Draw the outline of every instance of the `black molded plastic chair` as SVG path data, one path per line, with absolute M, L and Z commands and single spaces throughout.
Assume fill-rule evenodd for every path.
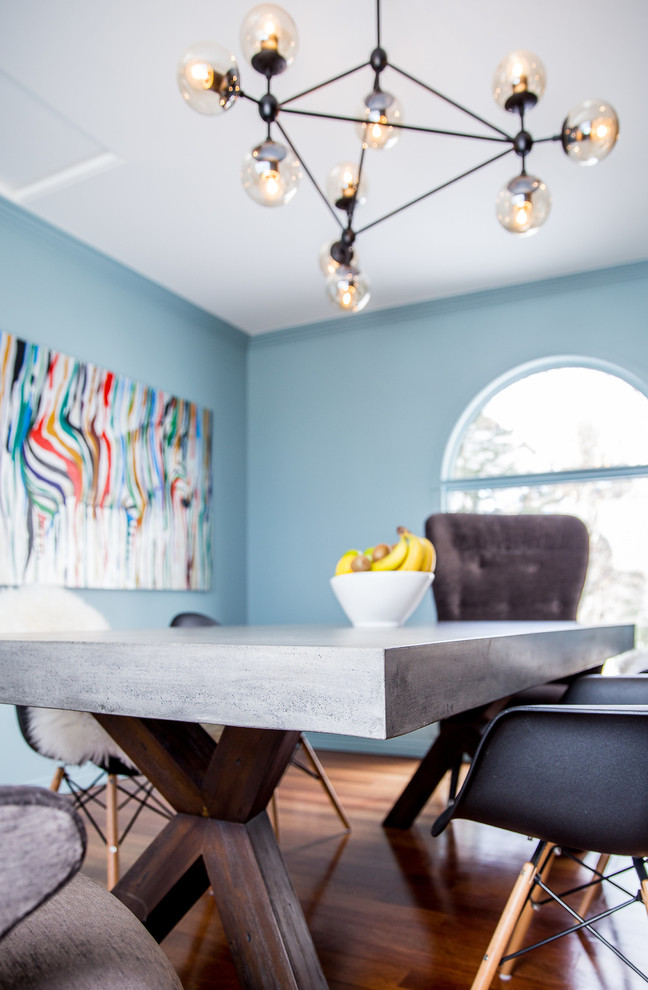
M 575 620 L 586 575 L 589 555 L 589 536 L 585 524 L 575 516 L 564 515 L 440 513 L 426 519 L 426 535 L 436 547 L 437 559 L 433 592 L 439 621 Z M 447 772 L 451 770 L 450 801 L 454 796 L 464 755 L 472 756 L 489 721 L 510 699 L 502 699 L 499 703 L 474 709 L 440 721 L 438 736 L 384 822 L 387 827 L 409 828 Z M 559 701 L 566 687 L 564 682 L 535 688 L 524 696 L 530 702 L 553 703 Z
M 578 678 L 571 683 L 561 702 L 566 705 L 613 706 L 627 705 L 631 706 L 648 705 L 648 673 L 637 673 L 630 675 L 602 676 L 598 675 L 589 675 Z M 610 858 L 608 854 L 602 853 L 596 865 L 596 872 L 601 878 L 600 882 L 591 882 L 578 909 L 580 914 L 584 914 L 588 911 L 595 896 L 600 890 Z M 639 665 L 639 655 L 643 653 L 645 658 L 645 651 L 636 650 Z
M 301 733 L 298 744 L 297 752 L 302 751 L 311 766 L 307 766 L 298 759 L 296 755 L 290 760 L 291 764 L 320 782 L 347 832 L 351 832 L 351 825 L 336 792 L 321 763 L 315 751 L 306 737 Z M 201 627 L 219 625 L 218 621 L 203 613 L 187 611 L 176 615 L 169 624 L 173 627 Z M 279 828 L 276 791 L 272 802 L 275 831 L 278 835 Z M 213 733 L 214 727 L 210 726 L 204 727 Z
M 539 839 L 533 855 L 523 866 L 478 971 L 471 990 L 486 990 L 501 963 L 510 971 L 512 959 L 548 941 L 521 948 L 539 889 L 559 903 L 568 911 L 570 924 L 554 938 L 584 929 L 607 945 L 639 976 L 648 983 L 648 977 L 601 934 L 595 926 L 606 917 L 642 899 L 648 910 L 648 877 L 645 866 L 648 849 L 648 789 L 646 785 L 646 751 L 648 747 L 648 706 L 602 707 L 562 704 L 557 706 L 523 706 L 504 710 L 490 723 L 477 750 L 464 783 L 455 800 L 434 823 L 431 834 L 438 836 L 453 818 L 469 819 Z M 547 875 L 556 847 L 566 851 L 591 850 L 610 856 L 630 857 L 639 882 L 639 892 L 627 891 L 619 902 L 585 919 L 583 905 L 573 907 L 568 896 L 549 888 Z M 633 692 L 646 698 L 648 679 Z M 599 885 L 603 877 L 594 869 L 592 882 Z M 616 889 L 621 890 L 617 872 L 615 876 Z

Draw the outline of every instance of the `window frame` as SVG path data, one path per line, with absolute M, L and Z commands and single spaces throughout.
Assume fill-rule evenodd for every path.
M 446 445 L 442 462 L 440 486 L 441 510 L 447 511 L 451 494 L 457 491 L 473 491 L 483 488 L 501 489 L 522 486 L 556 485 L 566 482 L 580 482 L 648 477 L 648 464 L 523 474 L 486 476 L 466 478 L 454 478 L 451 473 L 466 431 L 488 402 L 497 394 L 516 382 L 535 374 L 564 367 L 586 368 L 603 372 L 621 379 L 641 393 L 648 400 L 648 385 L 626 369 L 607 361 L 576 355 L 564 355 L 538 359 L 513 368 L 499 376 L 476 395 L 458 419 Z

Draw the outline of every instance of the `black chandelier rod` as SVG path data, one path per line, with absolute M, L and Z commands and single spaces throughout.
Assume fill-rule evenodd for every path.
M 388 126 L 401 130 L 418 132 L 486 141 L 504 143 L 513 143 L 513 137 L 496 128 L 502 136 L 498 137 L 487 135 L 483 135 L 466 132 L 448 130 L 394 122 L 390 121 Z M 286 107 L 280 103 L 279 110 L 286 113 L 330 120 L 363 124 L 367 123 L 366 118 L 362 118 L 339 115 L 316 111 L 309 111 Z
M 283 101 L 281 105 L 284 106 L 289 102 L 293 102 L 301 98 L 355 73 L 369 66 L 370 62 L 366 61 L 361 64 L 351 69 L 345 71 L 311 87 Z
M 389 65 L 393 70 L 445 102 L 478 121 L 489 128 L 510 139 L 506 132 L 486 119 L 473 112 L 461 104 L 453 100 L 437 90 L 405 71 L 389 62 Z
M 274 122 L 295 155 L 315 189 L 325 204 L 327 208 L 341 229 L 344 229 L 344 225 L 326 196 L 322 190 L 288 135 L 278 120 Z
M 510 148 L 445 182 L 379 218 L 359 229 L 356 233 L 360 234 L 370 229 L 410 207 L 466 177 L 476 172 L 490 164 L 511 153 L 514 149 Z
M 497 137 L 466 132 L 449 130 L 395 122 L 390 122 L 389 126 L 401 130 L 486 141 L 503 143 L 507 142 L 513 144 L 514 138 L 503 131 L 498 131 L 503 137 Z M 317 111 L 304 110 L 288 107 L 283 103 L 278 104 L 277 110 L 287 114 L 300 115 L 314 118 L 362 124 L 366 124 L 366 118 L 353 117 Z M 239 97 L 259 105 L 261 101 L 240 89 Z M 539 141 L 552 141 L 561 140 L 561 135 L 540 139 Z M 366 67 L 366 63 L 358 68 Z
M 366 149 L 366 146 L 363 141 L 361 150 L 358 168 L 357 183 L 355 191 L 352 200 L 351 209 L 348 215 L 347 226 L 348 230 L 352 229 L 353 219 L 357 202 L 357 197 L 360 187 Z

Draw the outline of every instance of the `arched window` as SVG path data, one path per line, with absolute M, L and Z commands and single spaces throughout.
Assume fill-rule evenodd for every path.
M 578 617 L 585 621 L 636 622 L 639 642 L 648 642 L 648 395 L 624 373 L 605 368 L 566 363 L 541 370 L 521 369 L 480 396 L 462 418 L 447 449 L 442 485 L 444 511 L 496 512 L 509 513 L 555 512 L 576 514 L 587 524 L 591 538 L 590 567 Z

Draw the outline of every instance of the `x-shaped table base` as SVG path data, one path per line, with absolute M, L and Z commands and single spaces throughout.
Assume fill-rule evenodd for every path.
M 300 732 L 226 727 L 217 745 L 198 724 L 98 714 L 96 718 L 177 812 L 112 891 L 138 917 L 156 939 L 160 942 L 211 884 L 241 986 L 253 990 L 325 990 L 327 985 L 302 911 L 265 809 L 298 743 Z

